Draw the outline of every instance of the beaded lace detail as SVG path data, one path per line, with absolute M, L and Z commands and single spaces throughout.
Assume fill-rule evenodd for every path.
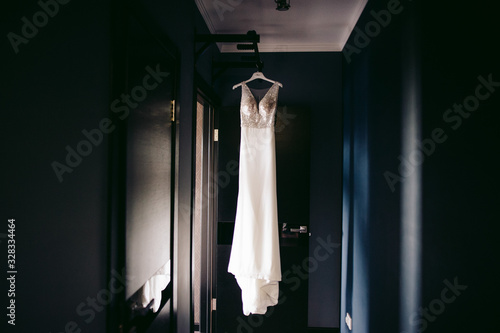
M 240 108 L 241 118 L 241 127 L 264 128 L 268 128 L 274 126 L 279 86 L 277 82 L 270 88 L 258 104 L 249 87 L 243 81 L 242 86 L 241 109 Z

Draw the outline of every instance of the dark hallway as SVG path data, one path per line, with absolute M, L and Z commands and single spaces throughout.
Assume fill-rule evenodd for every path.
M 3 5 L 0 24 L 4 37 L 1 46 L 0 102 L 3 163 L 0 203 L 0 246 L 2 332 L 102 333 L 161 332 L 292 332 L 393 333 L 495 331 L 499 297 L 496 229 L 499 203 L 500 75 L 497 14 L 491 2 L 462 3 L 448 0 L 435 3 L 389 0 L 358 1 L 362 6 L 339 51 L 285 48 L 277 22 L 249 26 L 237 34 L 275 28 L 274 36 L 260 35 L 264 75 L 284 83 L 279 93 L 276 134 L 281 261 L 280 302 L 266 315 L 243 316 L 240 290 L 227 266 L 234 228 L 238 180 L 240 90 L 231 87 L 252 75 L 256 67 L 233 68 L 243 54 L 212 42 L 202 53 L 199 37 L 241 15 L 266 20 L 265 9 L 245 13 L 244 7 L 270 5 L 274 15 L 276 2 L 268 0 L 252 4 L 239 0 L 203 1 L 140 0 L 118 1 L 25 0 Z M 194 210 L 196 200 L 197 104 L 211 111 L 203 151 L 210 167 L 204 174 L 209 181 L 205 198 L 210 205 L 203 255 L 201 283 L 195 276 Z M 318 32 L 336 35 L 320 25 L 296 21 L 306 39 Z M 301 15 L 315 13 L 320 21 L 331 13 L 320 14 L 325 1 L 313 1 Z M 307 233 L 286 236 L 282 224 L 307 227 Z M 210 22 L 202 4 L 214 7 L 217 21 Z M 294 0 L 287 15 L 307 4 Z M 201 285 L 201 299 L 192 291 Z M 270 88 L 261 82 L 256 88 Z

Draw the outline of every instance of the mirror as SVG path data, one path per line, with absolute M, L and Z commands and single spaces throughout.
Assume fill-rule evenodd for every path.
M 132 10 L 127 19 L 127 36 L 126 85 L 125 92 L 111 106 L 111 111 L 125 122 L 123 138 L 124 142 L 124 158 L 121 167 L 125 168 L 124 229 L 124 260 L 126 275 L 124 332 L 144 332 L 171 296 L 172 220 L 172 207 L 174 179 L 175 124 L 173 120 L 178 67 L 175 50 L 163 37 L 158 37 L 152 28 L 142 22 L 140 14 Z

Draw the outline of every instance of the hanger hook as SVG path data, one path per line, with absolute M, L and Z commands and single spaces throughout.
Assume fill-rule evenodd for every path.
M 256 63 L 257 70 L 260 72 L 262 72 L 263 66 L 263 62 L 258 60 Z

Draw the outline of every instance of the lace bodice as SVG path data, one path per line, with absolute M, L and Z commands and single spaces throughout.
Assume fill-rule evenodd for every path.
M 270 88 L 260 102 L 257 102 L 249 87 L 243 81 L 242 86 L 241 109 L 240 108 L 241 117 L 241 127 L 264 128 L 268 128 L 274 126 L 279 86 L 277 82 Z

